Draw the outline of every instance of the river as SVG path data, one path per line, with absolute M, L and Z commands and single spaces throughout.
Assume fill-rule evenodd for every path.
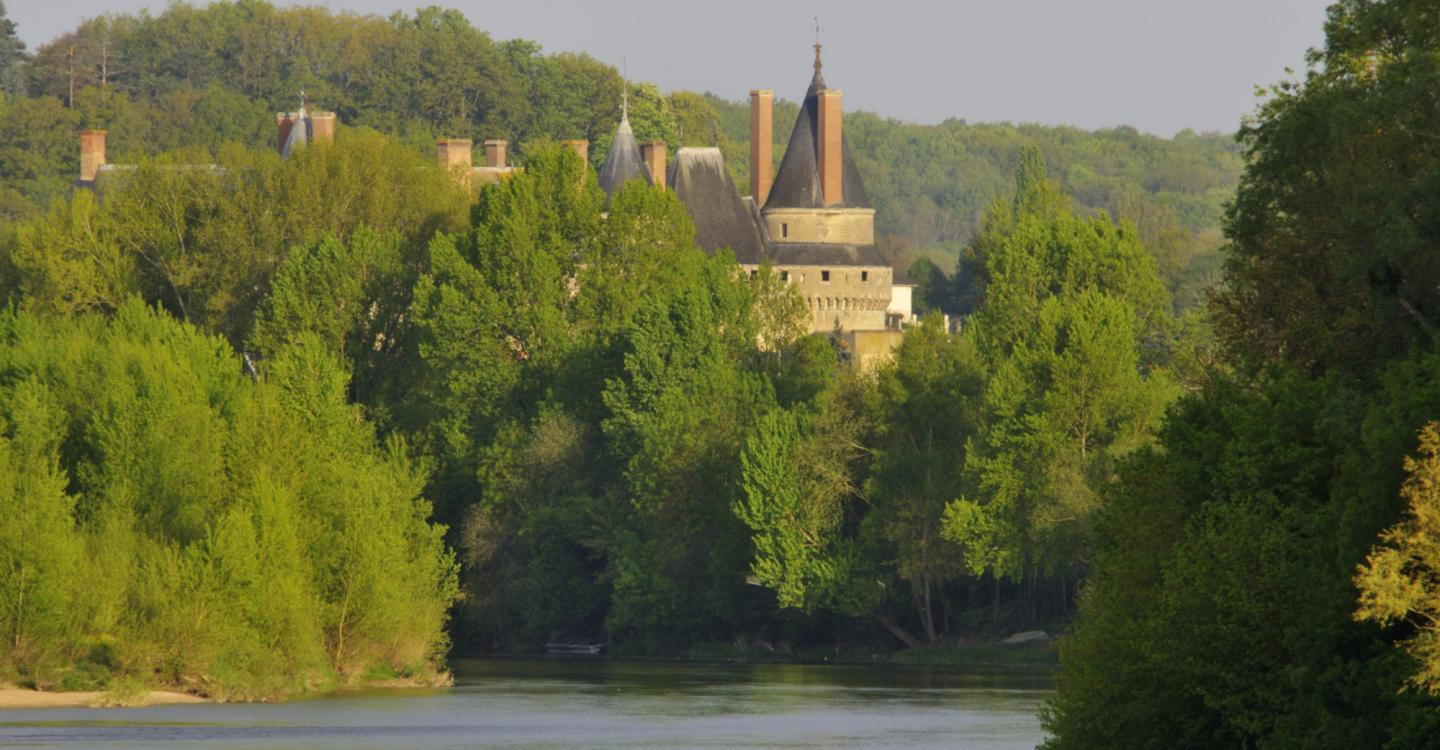
M 358 691 L 275 704 L 200 704 L 131 709 L 56 709 L 0 711 L 0 747 L 89 748 L 338 748 L 807 748 L 967 748 L 982 750 L 1032 749 L 1043 737 L 1035 713 L 1052 688 L 1049 675 L 1043 672 L 968 668 L 635 662 L 584 659 L 530 660 L 457 660 L 454 687 L 447 689 Z

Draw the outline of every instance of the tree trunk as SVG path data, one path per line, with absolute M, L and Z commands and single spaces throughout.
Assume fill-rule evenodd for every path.
M 875 620 L 881 624 L 903 643 L 908 647 L 917 647 L 922 645 L 919 640 L 886 615 L 877 612 L 873 616 Z
M 991 627 L 998 633 L 999 627 L 1000 584 L 998 574 L 992 574 L 993 587 L 992 590 L 992 618 Z
M 934 643 L 936 639 L 936 633 L 934 625 L 930 577 L 926 573 L 923 577 L 923 598 L 920 604 L 920 612 L 927 643 Z

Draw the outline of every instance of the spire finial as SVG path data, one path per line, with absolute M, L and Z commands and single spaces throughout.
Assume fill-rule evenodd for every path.
M 300 111 L 303 112 L 305 111 L 306 103 L 306 95 L 302 86 L 299 92 L 300 104 Z
M 814 47 L 815 51 L 815 56 L 814 67 L 817 72 L 821 70 L 821 55 L 822 45 L 820 40 L 822 28 L 819 21 L 818 16 L 814 17 L 814 28 L 816 39 Z
M 622 57 L 622 120 L 628 120 L 628 66 L 626 58 Z

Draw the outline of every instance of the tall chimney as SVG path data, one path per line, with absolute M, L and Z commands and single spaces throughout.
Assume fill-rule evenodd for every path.
M 507 140 L 491 139 L 484 142 L 485 167 L 502 167 L 506 166 Z
M 579 139 L 581 140 L 567 140 L 561 141 L 563 145 L 573 150 L 583 161 L 588 163 L 588 149 L 589 145 L 588 140 Z
M 652 185 L 664 189 L 666 185 L 666 166 L 667 144 L 662 140 L 652 140 L 641 144 L 642 160 L 650 174 Z
M 437 159 L 441 168 L 452 175 L 463 184 L 469 185 L 472 177 L 472 152 L 473 142 L 469 139 L 438 139 L 436 143 L 437 151 Z
M 311 140 L 316 143 L 327 142 L 333 142 L 336 124 L 336 115 L 332 112 L 313 112 L 309 114 L 311 122 Z
M 826 89 L 819 92 L 818 101 L 818 154 L 822 201 L 825 206 L 843 202 L 842 116 L 842 91 L 835 89 Z
M 772 113 L 773 91 L 757 89 L 751 91 L 751 129 L 750 184 L 751 194 L 757 206 L 763 206 L 768 196 L 772 181 L 773 158 L 772 154 L 773 144 Z
M 80 181 L 93 182 L 96 178 L 100 169 L 106 162 L 106 140 L 107 130 L 85 130 L 80 132 Z

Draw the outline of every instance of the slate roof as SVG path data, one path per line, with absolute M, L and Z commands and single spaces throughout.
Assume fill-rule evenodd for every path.
M 773 243 L 769 246 L 768 255 L 776 266 L 785 265 L 889 266 L 874 245 L 867 245 L 832 243 Z
M 737 261 L 742 264 L 758 264 L 763 260 L 765 253 L 757 218 L 744 202 L 731 178 L 720 150 L 714 147 L 702 148 L 683 147 L 676 151 L 668 170 L 667 181 L 689 212 L 696 229 L 696 243 L 710 253 L 726 246 L 732 250 Z
M 799 112 L 779 169 L 775 177 L 764 208 L 824 208 L 819 179 L 816 129 L 819 92 L 827 88 L 818 66 Z M 834 208 L 873 208 L 861 180 L 860 173 L 848 146 L 848 138 L 842 128 L 842 202 L 828 206 Z
M 311 121 L 307 112 L 302 105 L 293 124 L 288 133 L 285 143 L 281 145 L 280 152 L 283 157 L 289 157 L 295 150 L 308 144 L 310 140 Z
M 598 177 L 599 185 L 608 196 L 628 181 L 641 178 L 650 184 L 650 175 L 644 164 L 640 151 L 627 117 L 622 117 L 613 140 L 602 164 Z

